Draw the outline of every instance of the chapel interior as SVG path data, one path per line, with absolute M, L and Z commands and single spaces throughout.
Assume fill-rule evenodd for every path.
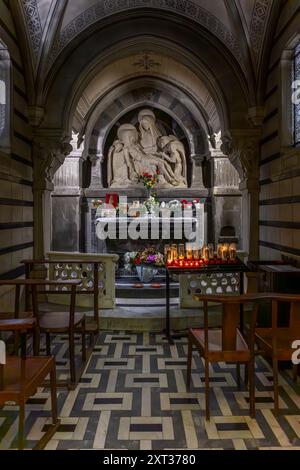
M 0 0 L 0 450 L 19 449 L 73 450 L 235 450 L 300 449 L 300 0 Z

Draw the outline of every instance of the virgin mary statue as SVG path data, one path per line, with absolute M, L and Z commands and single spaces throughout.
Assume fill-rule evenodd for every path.
M 140 136 L 140 144 L 146 154 L 152 154 L 157 152 L 157 139 L 162 135 L 157 126 L 156 125 L 156 119 L 154 113 L 148 109 L 144 109 L 139 112 L 138 117 Z

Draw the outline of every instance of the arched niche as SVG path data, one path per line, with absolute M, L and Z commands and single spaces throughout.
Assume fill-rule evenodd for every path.
M 133 125 L 138 129 L 138 122 L 137 117 L 139 112 L 146 107 L 154 112 L 156 119 L 156 125 L 163 135 L 175 135 L 182 143 L 184 145 L 186 157 L 188 186 L 190 186 L 192 181 L 192 174 L 193 168 L 191 158 L 191 148 L 185 131 L 175 119 L 168 113 L 158 108 L 153 108 L 146 103 L 136 107 L 125 113 L 112 125 L 103 142 L 103 153 L 104 157 L 102 163 L 102 181 L 103 187 L 108 187 L 107 176 L 107 157 L 111 146 L 116 138 L 118 129 L 122 124 L 129 123 Z

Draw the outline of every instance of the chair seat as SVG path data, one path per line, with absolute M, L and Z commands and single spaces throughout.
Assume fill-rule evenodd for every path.
M 211 359 L 218 360 L 230 360 L 245 361 L 249 360 L 250 354 L 249 348 L 242 335 L 240 331 L 237 328 L 236 343 L 236 348 L 232 351 L 224 350 L 222 343 L 222 329 L 208 329 L 208 353 Z M 194 339 L 194 343 L 198 344 L 204 354 L 205 348 L 205 333 L 204 329 L 191 329 L 190 332 Z
M 15 319 L 15 313 L 13 312 L 1 312 L 0 315 L 0 320 L 4 320 Z M 30 311 L 26 312 L 22 312 L 24 311 L 20 312 L 19 311 L 18 319 L 31 318 L 33 317 L 33 312 Z
M 5 365 L 3 368 L 3 386 L 0 392 L 0 405 L 10 400 L 13 401 L 18 401 L 19 396 L 25 396 L 25 400 L 33 394 L 34 394 L 36 389 L 48 374 L 53 366 L 53 357 L 43 356 L 26 357 L 26 360 L 22 360 L 20 357 L 15 356 L 11 357 L 8 357 Z
M 40 330 L 46 332 L 67 332 L 69 329 L 69 312 L 49 312 L 42 315 L 39 320 Z M 78 326 L 84 318 L 85 314 L 83 313 L 75 313 L 74 318 L 74 327 Z
M 287 360 L 291 360 L 291 356 L 293 351 L 292 346 L 293 341 L 299 339 L 299 333 L 297 330 L 289 328 L 276 328 L 276 355 L 278 359 Z M 262 349 L 266 352 L 272 354 L 273 342 L 273 333 L 271 328 L 256 328 L 255 333 L 255 338 L 258 345 L 260 349 Z

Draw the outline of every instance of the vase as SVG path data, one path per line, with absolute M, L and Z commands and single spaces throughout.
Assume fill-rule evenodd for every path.
M 144 283 L 148 283 L 152 281 L 155 276 L 158 272 L 158 271 L 155 267 L 151 266 L 136 266 L 137 275 L 138 275 L 140 281 Z

